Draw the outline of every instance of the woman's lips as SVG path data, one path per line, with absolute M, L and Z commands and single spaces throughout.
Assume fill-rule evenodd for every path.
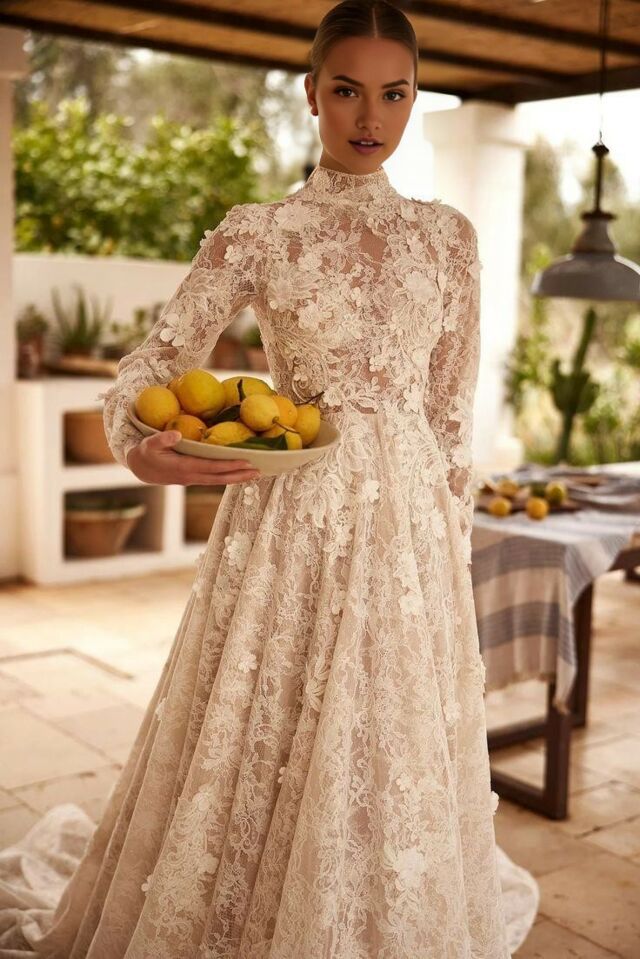
M 384 144 L 377 142 L 372 145 L 368 146 L 363 145 L 356 141 L 350 139 L 349 143 L 350 142 L 359 153 L 368 154 L 372 153 L 379 149 Z

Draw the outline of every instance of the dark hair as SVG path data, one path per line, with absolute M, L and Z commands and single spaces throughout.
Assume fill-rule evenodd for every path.
M 385 0 L 343 0 L 327 12 L 318 26 L 309 55 L 310 73 L 315 84 L 321 66 L 329 49 L 335 42 L 348 37 L 378 37 L 396 40 L 408 47 L 413 56 L 415 81 L 417 84 L 418 58 L 418 47 L 417 40 L 412 24 L 402 11 Z

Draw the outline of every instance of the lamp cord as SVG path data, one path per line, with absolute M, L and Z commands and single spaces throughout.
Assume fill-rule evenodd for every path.
M 602 143 L 603 121 L 603 100 L 605 77 L 606 47 L 606 39 L 608 31 L 609 5 L 609 0 L 601 0 L 600 7 L 599 27 L 600 39 L 599 100 L 599 138 L 598 143 Z

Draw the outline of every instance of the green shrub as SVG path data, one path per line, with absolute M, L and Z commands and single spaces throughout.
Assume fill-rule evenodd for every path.
M 250 162 L 255 143 L 250 132 L 240 132 L 232 120 L 222 116 L 211 128 L 196 130 L 158 115 L 153 117 L 143 143 L 132 140 L 129 118 L 104 113 L 92 120 L 85 97 L 61 101 L 54 116 L 42 102 L 32 102 L 28 126 L 14 130 L 16 202 L 15 244 L 18 251 L 43 251 L 191 260 L 206 229 L 213 229 L 233 204 L 256 201 L 256 175 Z

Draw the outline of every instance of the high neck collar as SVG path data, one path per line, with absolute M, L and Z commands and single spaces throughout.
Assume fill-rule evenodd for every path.
M 381 166 L 378 170 L 364 174 L 359 174 L 335 170 L 318 164 L 308 177 L 303 187 L 303 191 L 312 193 L 320 199 L 342 203 L 366 203 L 384 200 L 389 198 L 396 193 L 389 180 L 385 170 Z

